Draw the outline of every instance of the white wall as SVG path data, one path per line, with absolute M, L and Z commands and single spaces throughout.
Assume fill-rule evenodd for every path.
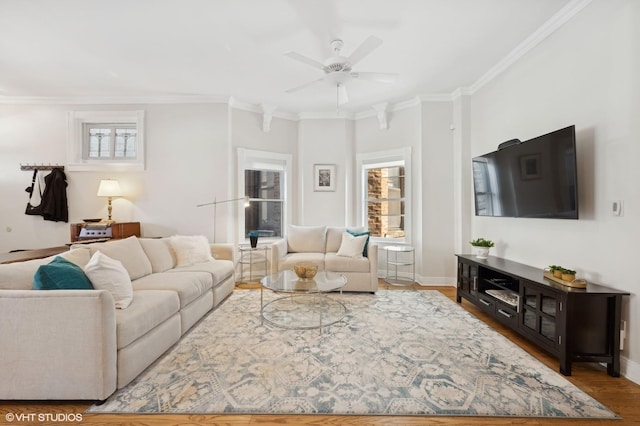
M 452 111 L 452 104 L 448 102 L 423 102 L 422 107 L 422 154 L 420 160 L 422 179 L 422 186 L 420 197 L 422 212 L 421 222 L 422 226 L 422 240 L 423 264 L 421 269 L 422 279 L 422 284 L 440 285 L 445 284 L 453 284 L 456 269 L 454 224 L 454 151 L 453 136 L 450 126 L 453 122 Z
M 24 190 L 30 183 L 32 173 L 20 171 L 20 163 L 66 164 L 67 119 L 66 114 L 69 110 L 145 109 L 146 113 L 146 170 L 142 172 L 117 173 L 99 172 L 66 172 L 68 184 L 67 191 L 70 223 L 78 222 L 85 218 L 106 218 L 106 200 L 95 196 L 101 178 L 119 179 L 125 197 L 113 201 L 113 218 L 118 221 L 141 221 L 144 236 L 163 236 L 179 233 L 212 235 L 213 220 L 210 212 L 194 205 L 212 200 L 214 195 L 226 192 L 226 179 L 219 179 L 220 174 L 227 176 L 229 166 L 225 156 L 217 155 L 219 145 L 224 149 L 227 138 L 227 106 L 223 104 L 180 104 L 176 105 L 41 105 L 0 105 L 0 197 L 3 201 L 0 208 L 0 253 L 15 249 L 38 248 L 62 245 L 69 242 L 69 223 L 44 221 L 41 217 L 23 215 L 28 195 Z
M 299 190 L 296 194 L 298 209 L 297 224 L 308 225 L 345 226 L 356 224 L 349 223 L 346 195 L 352 193 L 346 183 L 350 181 L 351 165 L 353 161 L 353 142 L 349 137 L 350 133 L 348 129 L 353 123 L 345 118 L 344 119 L 300 120 L 299 125 L 299 133 L 298 150 L 299 154 L 297 179 L 299 183 Z M 314 164 L 332 164 L 336 166 L 336 173 L 335 180 L 336 188 L 335 192 L 314 191 Z M 348 203 L 352 202 L 354 197 L 350 197 Z
M 623 374 L 640 381 L 640 308 L 636 294 L 639 286 L 633 268 L 640 228 L 640 169 L 637 165 L 640 154 L 638 118 L 640 114 L 640 35 L 640 2 L 596 0 L 495 80 L 471 96 L 471 156 L 495 150 L 500 142 L 514 138 L 525 140 L 572 124 L 576 126 L 577 142 L 580 220 L 472 218 L 472 234 L 497 241 L 495 254 L 541 268 L 555 263 L 576 269 L 579 275 L 589 280 L 633 293 L 624 301 L 623 318 L 629 323 L 622 367 Z M 610 212 L 612 200 L 624 200 L 624 217 L 614 217 Z

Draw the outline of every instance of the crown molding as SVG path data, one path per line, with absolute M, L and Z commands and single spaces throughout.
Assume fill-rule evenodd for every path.
M 188 96 L 92 96 L 30 97 L 28 96 L 22 97 L 0 96 L 0 104 L 41 104 L 45 105 L 58 104 L 76 104 L 81 105 L 96 104 L 100 105 L 115 104 L 175 104 L 198 103 L 227 103 L 230 97 L 222 96 L 206 96 L 190 95 Z
M 417 106 L 423 101 L 417 96 L 407 100 L 401 101 L 394 104 L 388 103 L 388 106 L 386 108 L 386 112 L 395 112 Z M 354 115 L 354 119 L 356 120 L 373 117 L 377 117 L 378 112 L 373 105 L 369 109 L 359 112 Z
M 265 104 L 261 103 L 260 104 L 256 104 L 241 100 L 233 96 L 229 98 L 228 103 L 229 107 L 240 110 L 260 114 L 265 114 Z M 284 111 L 279 111 L 275 110 L 276 106 L 274 105 L 269 106 L 274 109 L 273 110 L 270 115 L 273 117 L 295 121 L 299 120 L 298 114 L 288 112 Z
M 422 102 L 451 102 L 454 96 L 455 91 L 452 93 L 444 94 L 446 93 L 438 94 L 424 94 L 418 95 L 418 99 Z M 458 90 L 460 89 L 455 89 Z
M 571 0 L 566 6 L 561 9 L 499 62 L 491 68 L 470 87 L 470 94 L 472 94 L 491 81 L 516 62 L 523 56 L 538 45 L 549 36 L 592 2 L 592 0 Z
M 387 112 L 397 111 L 418 105 L 422 102 L 450 102 L 462 96 L 470 96 L 502 73 L 590 4 L 593 0 L 572 0 L 560 10 L 469 87 L 459 87 L 449 94 L 421 94 L 407 100 L 388 104 Z M 252 103 L 227 96 L 178 95 L 172 96 L 83 96 L 59 97 L 17 97 L 0 95 L 0 104 L 78 104 L 82 105 L 93 104 L 97 105 L 118 104 L 176 104 L 199 103 L 221 103 L 233 108 L 260 114 L 265 114 L 263 103 Z M 311 119 L 342 119 L 355 120 L 378 116 L 378 111 L 370 107 L 358 112 L 337 111 L 333 112 L 291 112 L 274 110 L 267 114 L 273 117 L 295 121 Z
M 341 119 L 354 120 L 354 114 L 346 111 L 339 110 L 334 112 L 302 112 L 297 114 L 298 120 L 308 120 L 313 119 L 317 120 L 328 119 Z

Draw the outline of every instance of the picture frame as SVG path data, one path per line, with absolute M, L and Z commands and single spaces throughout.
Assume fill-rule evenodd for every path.
M 315 164 L 313 169 L 314 191 L 318 192 L 335 191 L 336 185 L 336 164 Z

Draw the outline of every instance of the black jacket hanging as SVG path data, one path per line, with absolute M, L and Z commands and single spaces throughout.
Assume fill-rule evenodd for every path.
M 54 168 L 51 173 L 44 178 L 45 182 L 45 189 L 42 196 L 42 215 L 45 220 L 54 221 L 61 221 L 68 222 L 68 210 L 66 190 L 67 185 L 66 176 L 61 168 Z

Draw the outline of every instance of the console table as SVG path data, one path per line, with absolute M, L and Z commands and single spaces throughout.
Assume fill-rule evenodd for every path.
M 584 288 L 567 287 L 545 278 L 541 269 L 489 255 L 488 259 L 479 259 L 472 255 L 457 255 L 458 260 L 456 301 L 460 304 L 463 298 L 475 305 L 494 318 L 560 359 L 560 373 L 570 376 L 572 362 L 599 362 L 607 364 L 607 371 L 610 376 L 620 377 L 620 328 L 622 297 L 630 294 L 607 287 L 590 283 Z
M 141 229 L 140 222 L 114 222 L 107 225 L 111 229 L 112 235 L 109 239 L 123 239 L 132 236 L 141 237 Z M 70 225 L 70 236 L 71 242 L 78 242 L 84 240 L 79 236 L 82 228 L 87 225 L 92 225 L 92 223 L 74 223 Z M 102 235 L 96 235 L 91 237 L 85 238 L 86 239 L 101 239 Z

